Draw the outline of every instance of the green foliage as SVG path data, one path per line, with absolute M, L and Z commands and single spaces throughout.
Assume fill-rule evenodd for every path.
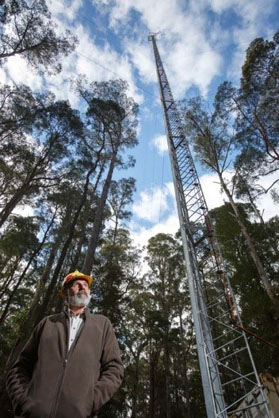
M 247 50 L 246 59 L 242 69 L 242 75 L 240 88 L 233 87 L 231 83 L 226 81 L 219 86 L 215 99 L 212 112 L 208 110 L 204 101 L 198 98 L 184 102 L 186 120 L 185 124 L 186 132 L 193 144 L 200 161 L 208 168 L 218 173 L 222 173 L 228 168 L 235 167 L 236 171 L 235 183 L 238 188 L 238 194 L 245 198 L 250 187 L 254 189 L 249 198 L 253 195 L 254 199 L 278 185 L 278 179 L 270 180 L 270 186 L 264 189 L 256 185 L 261 177 L 279 171 L 279 152 L 278 148 L 279 132 L 278 112 L 279 104 L 278 86 L 279 78 L 278 74 L 279 56 L 279 37 L 277 32 L 271 41 L 267 41 L 260 38 L 253 41 Z M 244 189 L 239 185 L 244 177 L 248 186 Z
M 77 39 L 71 35 L 70 31 L 66 31 L 65 35 L 58 36 L 56 32 L 56 26 L 53 22 L 50 14 L 46 5 L 45 0 L 28 1 L 22 0 L 6 0 L 1 9 L 0 19 L 3 26 L 0 37 L 0 65 L 4 63 L 9 57 L 17 55 L 23 56 L 32 67 L 50 72 L 59 72 L 61 69 L 61 64 L 57 58 L 61 55 L 68 55 L 75 47 L 77 43 Z
M 76 90 L 86 102 L 88 106 L 87 110 L 88 122 L 101 137 L 112 150 L 119 149 L 123 150 L 126 148 L 131 148 L 137 145 L 137 134 L 136 130 L 137 124 L 138 106 L 133 99 L 127 95 L 128 89 L 128 83 L 122 80 L 113 80 L 106 82 L 98 82 L 90 83 L 84 78 L 81 77 L 74 82 Z
M 96 304 L 103 313 L 110 318 L 116 329 L 121 325 L 123 313 L 122 309 L 126 302 L 126 291 L 136 278 L 135 274 L 139 260 L 139 254 L 137 249 L 133 247 L 131 239 L 127 230 L 119 228 L 115 234 L 115 230 L 108 230 L 105 237 L 103 239 L 100 251 L 98 255 L 97 264 L 94 269 L 94 273 L 96 276 L 96 291 L 98 295 L 98 300 L 96 300 Z
M 261 175 L 262 176 L 278 171 L 279 167 L 279 153 L 278 146 L 279 134 L 278 111 L 279 99 L 278 92 L 279 74 L 278 76 L 279 54 L 279 37 L 277 32 L 274 36 L 272 41 L 265 40 L 261 38 L 256 39 L 252 42 L 247 50 L 246 59 L 242 68 L 242 72 L 241 85 L 239 89 L 233 88 L 228 82 L 221 86 L 222 95 L 224 96 L 225 110 L 232 115 L 235 121 L 235 140 L 240 152 L 235 162 L 236 169 L 240 171 L 242 176 L 249 176 L 249 182 L 253 187 Z M 274 187 L 276 180 L 270 187 Z
M 67 167 L 67 158 L 72 157 L 70 148 L 82 133 L 83 125 L 77 112 L 71 109 L 69 103 L 62 101 L 56 101 L 53 95 L 48 93 L 42 94 L 33 94 L 26 86 L 20 86 L 12 89 L 7 86 L 3 86 L 1 93 L 2 108 L 1 121 L 2 130 L 0 138 L 1 166 L 0 178 L 1 182 L 1 204 L 3 208 L 0 214 L 0 226 L 4 223 L 17 204 L 21 202 L 27 203 L 34 195 L 39 193 L 42 187 L 46 188 L 57 182 L 62 172 Z
M 218 173 L 222 173 L 230 166 L 230 154 L 233 150 L 233 144 L 231 130 L 231 122 L 228 114 L 219 110 L 223 110 L 222 106 L 220 106 L 220 89 L 219 87 L 215 102 L 213 111 L 211 114 L 206 108 L 206 102 L 197 97 L 184 102 L 185 112 L 185 127 L 186 133 L 193 145 L 199 159 L 204 166 Z
M 190 314 L 189 298 L 185 284 L 185 270 L 181 242 L 169 235 L 160 233 L 150 239 L 147 246 L 147 261 L 151 270 L 144 276 L 148 284 L 150 306 L 145 312 L 147 336 L 149 340 L 149 352 L 150 366 L 154 377 L 150 383 L 150 390 L 154 389 L 154 398 L 150 408 L 155 411 L 156 416 L 161 416 L 168 409 L 170 416 L 177 416 L 186 417 L 191 402 L 188 391 L 191 379 L 190 364 L 196 356 L 193 345 L 192 325 Z M 180 364 L 179 370 L 175 367 Z
M 246 225 L 245 219 L 236 204 L 235 195 L 248 201 L 256 217 L 263 223 L 263 219 L 256 205 L 256 200 L 262 192 L 267 192 L 278 183 L 278 179 L 274 180 L 266 190 L 257 184 L 262 176 L 276 172 L 279 168 L 277 155 L 278 139 L 277 127 L 278 123 L 278 106 L 275 102 L 279 96 L 275 85 L 269 79 L 276 80 L 277 74 L 274 70 L 278 64 L 278 56 L 277 47 L 278 35 L 275 35 L 273 44 L 257 40 L 249 47 L 244 68 L 244 77 L 239 89 L 234 88 L 229 82 L 225 82 L 220 85 L 216 95 L 212 113 L 207 108 L 201 99 L 192 99 L 185 102 L 185 131 L 194 148 L 200 162 L 209 169 L 217 174 L 222 189 L 225 193 L 229 201 L 252 259 L 265 290 L 273 304 L 276 304 L 276 290 L 273 285 L 268 269 L 264 264 L 260 249 L 253 234 Z M 226 179 L 226 170 L 234 168 L 235 172 L 232 181 Z M 267 71 L 257 77 L 260 66 L 264 68 L 271 68 L 271 74 Z M 264 98 L 269 95 L 273 96 L 269 108 Z M 274 251 L 278 254 L 278 250 L 273 246 Z M 276 192 L 272 194 L 276 199 Z
M 211 211 L 216 223 L 215 227 L 222 253 L 227 266 L 233 288 L 240 307 L 242 320 L 245 327 L 260 337 L 264 338 L 267 342 L 279 346 L 279 332 L 278 323 L 279 315 L 277 307 L 273 306 L 263 289 L 254 266 L 248 253 L 237 223 L 231 213 L 230 206 L 227 204 Z M 249 205 L 239 205 L 245 219 L 247 227 L 257 242 L 258 250 L 262 255 L 265 267 L 268 272 L 274 287 L 278 292 L 279 284 L 278 258 L 270 244 L 269 238 L 269 234 L 272 235 L 275 246 L 279 248 L 279 221 L 277 217 L 269 220 L 266 225 L 249 221 L 250 211 Z M 276 377 L 279 372 L 278 356 L 275 355 L 276 349 L 255 338 L 250 337 L 250 343 L 253 350 L 253 354 L 256 365 L 259 372 L 269 372 Z M 265 348 L 265 356 L 262 356 L 263 344 Z
M 39 230 L 39 223 L 36 222 L 36 218 L 31 217 L 13 216 L 10 221 L 6 228 L 4 233 L 1 238 L 0 245 L 0 253 L 5 257 L 9 259 L 13 257 L 21 256 L 34 249 L 38 245 L 38 241 L 37 234 Z
M 150 268 L 146 274 L 142 275 L 138 249 L 134 248 L 128 231 L 118 227 L 115 240 L 114 229 L 108 230 L 102 239 L 94 269 L 94 309 L 107 315 L 113 321 L 122 350 L 125 367 L 125 380 L 115 398 L 100 411 L 101 416 L 124 417 L 128 415 L 139 418 L 148 418 L 152 407 L 156 417 L 164 416 L 166 408 L 170 409 L 172 418 L 188 418 L 187 407 L 187 400 L 198 417 L 203 417 L 204 411 L 201 388 L 201 382 L 198 386 L 197 360 L 193 340 L 193 327 L 189 311 L 189 300 L 186 292 L 184 263 L 180 241 L 169 235 L 159 234 L 149 240 L 147 260 Z M 192 392 L 189 398 L 185 384 Z M 153 407 L 151 398 L 154 391 Z
M 111 210 L 112 220 L 115 225 L 116 230 L 119 222 L 123 222 L 122 223 L 130 218 L 132 214 L 127 208 L 132 202 L 133 196 L 134 191 L 135 193 L 135 179 L 130 177 L 131 178 L 121 178 L 118 182 L 112 181 L 109 194 L 108 201 Z

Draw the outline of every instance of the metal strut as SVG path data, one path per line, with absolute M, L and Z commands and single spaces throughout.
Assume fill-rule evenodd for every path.
M 175 103 L 159 53 L 156 42 L 156 34 L 151 33 L 148 39 L 152 42 L 154 53 L 168 144 L 179 219 L 186 267 L 186 273 L 191 301 L 201 375 L 206 408 L 207 418 L 248 417 L 249 409 L 252 414 L 261 408 L 263 418 L 271 418 L 267 400 L 256 369 L 245 333 L 241 328 L 242 324 L 232 288 L 224 265 L 216 236 L 190 150 L 184 132 L 180 116 Z M 256 391 L 260 394 L 246 406 L 240 405 L 245 399 Z

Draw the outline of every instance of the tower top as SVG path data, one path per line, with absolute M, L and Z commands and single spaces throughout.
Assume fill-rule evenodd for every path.
M 160 31 L 158 32 L 150 32 L 148 37 L 148 41 L 152 41 L 152 38 L 154 38 L 158 35 L 162 33 Z

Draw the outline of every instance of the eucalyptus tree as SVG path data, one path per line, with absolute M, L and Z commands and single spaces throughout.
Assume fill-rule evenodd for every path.
M 240 87 L 236 88 L 230 82 L 225 82 L 220 86 L 217 94 L 219 103 L 219 113 L 230 115 L 234 121 L 235 137 L 235 142 L 238 150 L 238 154 L 235 161 L 235 165 L 238 175 L 249 187 L 239 187 L 239 193 L 249 198 L 249 190 L 253 189 L 254 199 L 258 196 L 271 190 L 275 194 L 279 179 L 273 175 L 279 170 L 279 150 L 278 146 L 279 140 L 278 108 L 279 102 L 278 88 L 279 78 L 278 72 L 279 58 L 279 32 L 276 32 L 272 40 L 255 39 L 247 49 L 245 61 L 242 68 L 242 76 L 240 82 Z M 269 186 L 263 187 L 259 185 L 259 178 L 273 174 Z
M 15 276 L 14 282 L 12 288 L 10 286 L 10 279 L 3 289 L 2 294 L 7 300 L 4 307 L 3 311 L 0 316 L 0 328 L 7 315 L 9 310 L 17 291 L 26 277 L 27 271 L 30 275 L 30 267 L 34 265 L 33 269 L 36 273 L 36 262 L 48 238 L 49 231 L 52 227 L 55 218 L 55 214 L 51 219 L 44 232 L 42 230 L 42 238 L 32 250 L 32 251 L 28 258 L 23 261 L 25 265 L 16 265 L 17 274 L 14 274 L 15 270 L 13 267 L 13 274 L 11 279 Z M 24 239 L 22 236 L 21 245 L 24 246 L 29 243 L 26 238 L 32 230 L 32 234 L 36 236 L 35 232 L 39 232 L 41 225 L 32 224 L 28 226 L 31 231 L 26 232 L 26 228 L 22 228 L 20 231 L 19 236 L 25 234 Z M 29 219 L 27 218 L 23 218 L 24 221 Z
M 17 271 L 20 272 L 30 256 L 38 244 L 37 234 L 39 229 L 39 220 L 33 217 L 27 217 L 17 216 L 11 218 L 3 235 L 1 238 L 0 247 L 0 266 L 1 270 L 0 279 L 1 284 L 0 287 L 0 299 L 7 298 L 12 290 L 13 286 L 16 281 Z M 2 301 L 2 308 L 4 305 L 3 300 Z
M 63 268 L 66 262 L 70 246 L 77 232 L 77 222 L 81 213 L 84 203 L 87 198 L 87 191 L 88 179 L 85 180 L 84 190 L 80 190 L 77 183 L 77 169 L 76 172 L 76 181 L 70 182 L 69 179 L 65 180 L 52 192 L 48 198 L 50 202 L 57 205 L 58 219 L 51 243 L 48 261 L 38 283 L 38 291 L 40 291 L 40 303 L 35 306 L 35 310 L 33 316 L 33 321 L 36 323 L 49 312 L 49 306 L 52 298 L 56 290 L 57 283 L 65 271 L 65 267 Z
M 38 282 L 38 289 L 39 294 L 35 295 L 31 306 L 35 305 L 35 310 L 34 315 L 29 312 L 35 323 L 39 320 L 54 307 L 53 300 L 60 306 L 59 299 L 56 294 L 59 282 L 68 272 L 80 267 L 82 260 L 81 247 L 87 245 L 85 233 L 85 229 L 91 224 L 94 215 L 95 207 L 94 202 L 96 198 L 96 192 L 102 171 L 102 164 L 99 168 L 96 159 L 91 154 L 87 155 L 80 142 L 74 152 L 74 158 L 68 162 L 67 172 L 58 186 L 51 190 L 44 196 L 46 205 L 51 209 L 55 207 L 56 217 L 57 219 L 55 228 L 52 232 L 52 239 L 48 246 L 50 251 L 49 252 L 46 265 Z M 39 306 L 36 301 L 39 296 L 41 300 Z
M 128 220 L 132 215 L 131 211 L 126 207 L 132 203 L 133 195 L 135 191 L 135 179 L 131 177 L 129 178 L 123 178 L 117 181 L 113 181 L 112 180 L 108 198 L 108 202 L 111 213 L 111 221 L 114 225 L 113 242 L 116 240 L 117 232 L 121 223 L 123 226 L 123 222 Z
M 0 84 L 0 106 L 1 110 L 0 117 L 0 137 L 1 145 L 7 138 L 12 138 L 12 136 L 20 136 L 25 133 L 30 131 L 30 126 L 33 122 L 39 106 L 38 101 L 33 95 L 29 87 L 24 85 L 17 85 L 13 86 Z
M 94 267 L 94 273 L 96 276 L 96 289 L 98 296 L 96 304 L 104 315 L 108 316 L 117 330 L 122 326 L 123 306 L 127 302 L 126 298 L 129 294 L 129 290 L 136 280 L 139 273 L 139 266 L 140 252 L 133 244 L 128 230 L 119 227 L 115 238 L 115 231 L 110 229 L 106 231 L 102 239 L 98 254 L 98 258 L 96 255 L 96 264 Z
M 151 338 L 150 353 L 156 354 L 150 357 L 151 364 L 153 390 L 150 382 L 150 416 L 164 413 L 166 417 L 174 417 L 173 409 L 180 410 L 179 404 L 183 406 L 180 414 L 176 416 L 186 417 L 190 409 L 189 386 L 187 364 L 186 345 L 190 344 L 188 354 L 192 351 L 193 340 L 191 334 L 187 343 L 186 330 L 191 325 L 189 300 L 185 286 L 185 270 L 181 242 L 170 235 L 161 233 L 149 239 L 147 247 L 147 260 L 150 270 L 145 276 L 149 283 L 148 287 L 153 296 L 154 306 L 149 318 L 152 324 L 153 334 L 157 335 L 157 343 L 160 342 L 158 348 L 155 353 L 152 348 L 153 342 Z M 178 374 L 173 365 L 178 361 L 180 357 L 181 370 Z M 158 404 L 154 391 L 164 399 Z M 177 391 L 174 382 L 184 389 Z M 179 346 L 179 352 L 176 351 Z
M 252 147 L 257 158 L 254 161 L 255 167 L 260 166 L 262 167 L 265 162 L 265 174 L 274 170 L 279 170 L 279 132 L 278 113 L 279 97 L 278 93 L 279 79 L 278 67 L 279 63 L 279 30 L 270 41 L 262 38 L 257 38 L 252 42 L 247 50 L 246 59 L 242 68 L 242 73 L 241 86 L 237 100 L 238 113 L 237 126 L 240 141 L 244 152 L 247 147 Z
M 243 77 L 241 80 L 241 88 L 234 88 L 230 82 L 224 82 L 219 88 L 216 97 L 216 101 L 218 112 L 223 116 L 233 119 L 234 139 L 234 145 L 238 153 L 235 158 L 234 165 L 237 175 L 236 188 L 239 182 L 245 182 L 248 187 L 240 187 L 239 192 L 245 197 L 250 199 L 253 193 L 254 202 L 259 196 L 272 190 L 276 190 L 275 186 L 278 184 L 278 179 L 274 175 L 279 169 L 279 156 L 278 146 L 279 128 L 277 125 L 277 117 L 279 100 L 276 86 L 268 86 L 270 81 L 266 80 L 266 85 L 262 86 L 257 86 L 253 85 L 252 81 L 247 80 Z M 265 188 L 260 185 L 260 178 L 273 174 L 273 180 L 270 180 L 270 185 Z M 250 55 L 257 53 L 253 50 L 248 49 L 246 61 L 243 67 L 243 71 L 247 67 L 252 71 L 248 65 L 251 59 Z M 253 190 L 252 194 L 249 195 L 249 190 Z M 257 50 L 257 43 L 253 48 Z M 245 73 L 247 77 L 248 70 Z M 261 70 L 259 67 L 259 74 Z
M 235 151 L 236 140 L 234 132 L 232 129 L 232 115 L 225 109 L 224 102 L 228 98 L 224 93 L 224 84 L 219 87 L 215 100 L 213 111 L 211 114 L 204 103 L 200 98 L 191 99 L 186 102 L 185 123 L 185 129 L 189 139 L 193 145 L 194 150 L 199 160 L 203 166 L 217 174 L 222 189 L 225 193 L 228 199 L 235 217 L 240 227 L 253 261 L 255 265 L 263 286 L 268 296 L 273 303 L 276 303 L 276 297 L 268 274 L 263 264 L 260 254 L 257 250 L 253 237 L 249 232 L 242 217 L 235 200 L 233 184 L 231 188 L 226 177 L 227 170 L 232 168 L 231 164 L 235 154 L 232 152 Z M 234 177 L 234 182 L 236 182 L 237 173 Z
M 262 291 L 262 287 L 255 266 L 251 261 L 251 257 L 246 247 L 244 238 L 241 234 L 241 230 L 235 218 L 231 216 L 231 206 L 227 203 L 210 211 L 215 221 L 215 228 L 222 253 L 239 306 L 244 327 L 263 339 L 258 339 L 254 337 L 250 337 L 250 343 L 257 369 L 261 372 L 268 369 L 274 376 L 278 374 L 279 367 L 276 344 L 279 347 L 279 329 L 278 325 L 279 317 L 277 307 L 270 303 L 268 296 Z M 248 204 L 242 204 L 238 203 L 239 209 L 249 231 L 253 236 L 256 242 L 258 248 L 264 256 L 264 265 L 270 276 L 274 289 L 279 290 L 279 281 L 278 258 L 274 252 L 265 233 L 265 227 L 272 229 L 274 245 L 279 247 L 279 222 L 278 217 L 271 218 L 264 226 L 261 222 L 252 222 L 249 220 L 252 209 Z M 265 356 L 262 356 L 263 346 L 265 351 Z
M 34 152 L 28 143 L 27 138 L 31 131 L 31 126 L 35 119 L 35 115 L 39 106 L 30 89 L 24 85 L 13 87 L 6 85 L 0 87 L 0 101 L 1 105 L 0 120 L 0 185 L 1 207 L 3 207 L 18 185 L 18 180 L 20 181 L 23 173 L 26 171 L 28 162 L 34 158 Z
M 0 144 L 2 153 L 1 160 L 2 199 L 1 203 L 2 209 L 0 213 L 0 226 L 2 226 L 17 205 L 41 191 L 42 188 L 47 188 L 57 185 L 67 170 L 66 160 L 71 156 L 71 147 L 81 134 L 83 125 L 77 112 L 71 109 L 70 105 L 64 101 L 55 101 L 55 96 L 49 93 L 42 94 L 32 94 L 28 88 L 24 87 L 18 91 L 11 90 L 11 94 L 6 93 L 2 101 L 4 109 L 4 116 L 1 123 L 3 133 Z M 24 96 L 20 98 L 20 90 L 25 92 Z M 28 110 L 30 101 L 33 106 Z M 8 109 L 12 109 L 11 117 Z
M 134 278 L 129 285 L 125 300 L 125 304 L 121 311 L 120 334 L 120 340 L 122 345 L 123 357 L 126 371 L 123 384 L 119 391 L 124 391 L 128 410 L 125 416 L 129 415 L 134 418 L 148 418 L 155 410 L 156 403 L 155 400 L 157 368 L 158 361 L 161 350 L 161 332 L 157 326 L 158 325 L 155 318 L 156 304 L 154 296 L 148 287 L 145 275 L 141 274 L 142 264 L 139 264 Z M 130 241 L 127 246 L 131 246 Z
M 1 331 L 0 346 L 1 362 L 0 366 L 1 370 L 1 376 L 4 377 L 4 369 L 7 358 L 16 338 L 19 324 L 32 296 L 32 290 L 35 284 L 36 270 L 36 263 L 43 244 L 44 236 L 41 242 L 37 236 L 44 219 L 37 217 L 30 217 L 16 216 L 10 218 L 1 239 L 0 248 L 1 269 L 0 282 L 0 327 Z
M 126 367 L 125 379 L 123 385 L 126 392 L 126 396 L 131 418 L 142 417 L 147 415 L 148 405 L 147 399 L 149 395 L 147 388 L 150 382 L 149 364 L 147 350 L 150 339 L 150 329 L 147 315 L 152 305 L 152 295 L 144 289 L 144 285 L 139 274 L 138 280 L 131 285 L 128 297 L 127 306 L 122 323 L 123 338 L 125 347 L 125 355 L 124 359 Z
M 137 143 L 136 133 L 138 107 L 134 100 L 127 96 L 128 87 L 127 83 L 122 80 L 113 80 L 106 82 L 96 82 L 88 85 L 81 78 L 76 84 L 77 91 L 86 102 L 88 107 L 86 112 L 95 135 L 105 142 L 105 157 L 108 162 L 108 166 L 106 176 L 97 207 L 94 225 L 90 238 L 88 249 L 82 269 L 86 273 L 90 273 L 92 268 L 95 251 L 97 246 L 102 224 L 102 217 L 111 184 L 112 179 L 115 168 L 126 168 L 134 164 L 134 161 L 130 156 L 125 163 L 122 155 L 130 148 L 134 147 Z
M 5 0 L 1 6 L 0 13 L 0 19 L 2 26 L 0 37 L 0 66 L 8 59 L 13 56 L 21 56 L 33 67 L 42 71 L 57 72 L 61 71 L 61 65 L 58 57 L 70 54 L 74 49 L 77 43 L 77 39 L 68 30 L 62 35 L 58 35 L 57 27 L 53 20 L 46 4 L 45 0 Z
M 278 31 L 270 42 L 259 38 L 254 40 L 247 50 L 246 59 L 242 68 L 242 75 L 239 88 L 234 87 L 231 83 L 225 82 L 220 85 L 216 96 L 212 116 L 203 106 L 203 102 L 196 100 L 188 102 L 189 108 L 186 114 L 188 133 L 193 141 L 200 160 L 210 169 L 218 174 L 221 186 L 227 195 L 246 241 L 248 247 L 264 288 L 271 300 L 275 303 L 275 297 L 268 275 L 263 267 L 261 254 L 256 251 L 256 243 L 247 231 L 235 204 L 235 196 L 243 198 L 250 203 L 256 217 L 264 224 L 263 218 L 256 205 L 256 201 L 259 196 L 271 190 L 275 199 L 278 194 L 275 187 L 278 182 L 278 176 L 272 179 L 269 186 L 264 189 L 260 184 L 260 179 L 264 176 L 278 172 L 279 166 L 279 157 L 278 142 L 279 136 L 278 113 L 279 98 L 278 94 L 279 34 Z M 229 189 L 224 175 L 227 168 L 234 168 L 233 187 Z M 269 240 L 275 254 L 278 254 L 278 248 L 273 245 L 271 235 Z M 270 236 L 268 230 L 265 226 L 266 236 Z

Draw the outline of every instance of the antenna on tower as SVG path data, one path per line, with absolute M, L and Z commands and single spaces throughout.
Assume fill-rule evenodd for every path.
M 176 106 L 160 56 L 156 42 L 157 33 L 149 33 L 148 40 L 152 42 L 163 111 L 178 212 L 185 261 L 186 273 L 191 301 L 201 375 L 206 408 L 207 418 L 245 418 L 249 412 L 255 417 L 260 408 L 264 418 L 271 418 L 267 400 L 257 373 L 245 332 L 235 324 L 241 325 L 241 320 L 234 295 L 220 251 L 217 239 L 190 150 L 185 135 L 180 115 Z M 249 401 L 244 406 L 239 404 L 249 396 Z M 245 372 L 241 369 L 245 363 Z
M 153 36 L 155 38 L 160 36 L 161 38 L 165 36 L 165 32 L 159 31 L 157 32 L 150 32 L 148 37 L 148 41 L 152 41 Z

